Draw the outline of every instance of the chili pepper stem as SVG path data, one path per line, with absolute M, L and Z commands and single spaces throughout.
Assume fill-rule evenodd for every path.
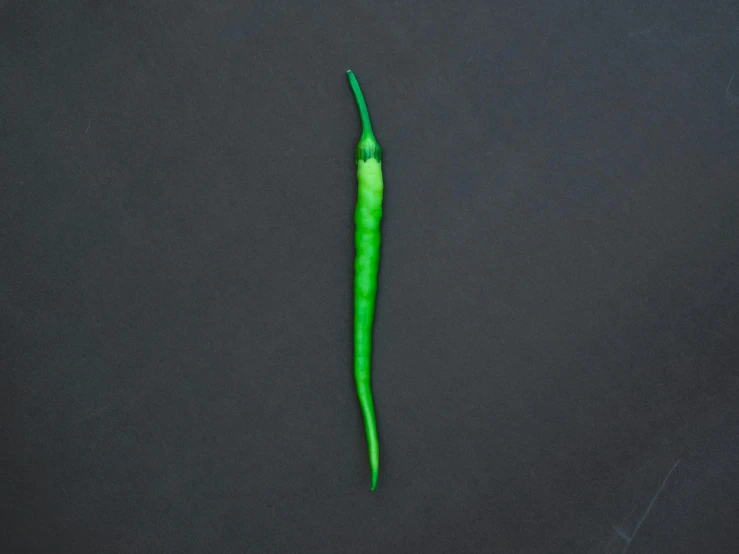
M 356 158 L 357 162 L 366 160 L 373 158 L 381 162 L 382 154 L 382 150 L 374 135 L 367 106 L 359 84 L 354 74 L 351 70 L 347 70 L 347 76 L 359 110 L 362 127 L 362 133 L 356 151 Z
M 347 76 L 359 110 L 362 127 L 362 138 L 370 137 L 374 139 L 371 123 L 367 106 L 360 87 L 355 75 L 351 70 L 347 70 Z

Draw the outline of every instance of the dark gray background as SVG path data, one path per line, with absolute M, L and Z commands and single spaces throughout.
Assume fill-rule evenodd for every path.
M 739 505 L 739 251 L 737 164 L 739 133 L 739 71 L 739 6 L 733 1 L 406 2 L 82 1 L 0 3 L 0 167 L 2 171 L 0 296 L 3 552 L 295 552 L 698 553 L 737 552 Z M 373 372 L 382 454 L 379 489 L 371 495 L 362 427 L 353 388 L 351 358 L 354 162 L 360 120 L 344 72 L 357 72 L 384 155 L 386 194 Z

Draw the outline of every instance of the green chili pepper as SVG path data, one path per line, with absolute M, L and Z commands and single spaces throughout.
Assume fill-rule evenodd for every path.
M 382 215 L 383 183 L 381 165 L 382 149 L 374 137 L 366 104 L 357 80 L 350 69 L 347 74 L 359 110 L 362 126 L 362 132 L 356 151 L 358 191 L 355 215 L 355 245 L 356 249 L 354 293 L 354 370 L 356 387 L 367 439 L 371 477 L 371 491 L 375 491 L 379 470 L 379 447 L 371 385 L 371 366 L 372 330 L 375 308 L 380 248 L 380 223 Z

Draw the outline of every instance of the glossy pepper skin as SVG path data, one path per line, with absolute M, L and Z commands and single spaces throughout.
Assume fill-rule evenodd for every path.
M 363 418 L 368 448 L 372 492 L 376 489 L 379 471 L 379 446 L 371 384 L 372 329 L 375 309 L 381 238 L 380 225 L 382 215 L 383 181 L 381 162 L 382 150 L 373 133 L 367 108 L 361 90 L 354 74 L 349 70 L 347 74 L 360 113 L 362 132 L 356 151 L 358 190 L 355 214 L 355 245 L 356 251 L 354 293 L 354 371 L 357 394 Z

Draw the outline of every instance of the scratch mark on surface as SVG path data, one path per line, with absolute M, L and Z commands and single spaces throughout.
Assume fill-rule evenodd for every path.
M 633 31 L 628 34 L 628 39 L 637 39 L 645 43 L 650 43 L 660 46 L 681 47 L 685 45 L 692 44 L 702 41 L 718 41 L 722 39 L 735 39 L 739 38 L 739 25 L 734 26 L 732 30 L 695 33 L 690 33 L 682 31 L 678 26 L 671 22 L 666 21 L 662 21 L 654 24 L 641 30 Z
M 671 475 L 681 461 L 678 459 L 664 478 L 661 485 L 655 493 L 646 509 L 630 535 L 625 532 L 621 526 L 615 529 L 617 536 L 625 541 L 625 544 L 620 554 L 625 554 L 638 532 L 652 510 L 659 496 L 664 489 Z
M 89 130 L 91 124 L 91 120 L 89 119 L 88 118 L 88 123 L 86 128 L 85 130 L 85 134 L 87 134 Z
M 96 409 L 81 417 L 72 421 L 72 424 L 78 424 L 88 420 L 109 410 L 113 406 L 109 404 Z
M 739 97 L 735 95 L 731 92 L 731 88 L 736 72 L 734 70 L 725 90 L 725 96 L 730 105 L 736 105 L 739 101 Z
M 106 404 L 70 422 L 74 425 L 76 425 L 97 417 L 105 413 L 114 408 L 129 408 L 139 400 L 151 392 L 150 390 L 145 390 L 135 395 L 125 404 L 121 405 L 114 403 Z

